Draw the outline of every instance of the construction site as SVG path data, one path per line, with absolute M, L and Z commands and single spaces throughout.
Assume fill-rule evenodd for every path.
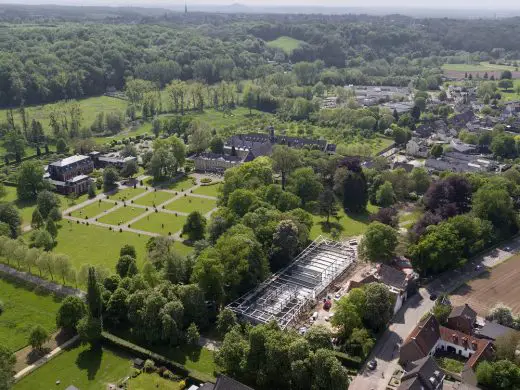
M 283 330 L 299 318 L 303 313 L 315 304 L 317 300 L 335 280 L 356 263 L 357 253 L 356 246 L 351 244 L 332 241 L 320 236 L 298 255 L 292 263 L 275 274 L 256 288 L 242 296 L 227 306 L 236 313 L 237 317 L 255 324 L 265 323 L 275 320 Z

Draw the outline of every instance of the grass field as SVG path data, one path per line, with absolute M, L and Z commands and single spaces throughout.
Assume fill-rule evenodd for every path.
M 294 50 L 300 47 L 301 43 L 303 43 L 302 41 L 286 36 L 281 36 L 275 40 L 267 42 L 267 46 L 283 50 L 285 53 L 290 55 Z
M 82 126 L 89 127 L 95 119 L 98 113 L 102 112 L 107 113 L 118 111 L 124 112 L 127 106 L 127 102 L 123 100 L 105 96 L 99 96 L 78 100 L 81 109 L 82 117 Z M 54 104 L 49 104 L 27 107 L 26 111 L 29 117 L 29 121 L 35 119 L 42 122 L 44 129 L 50 131 L 49 124 L 49 117 L 51 112 L 59 106 L 59 103 L 52 103 Z M 21 119 L 17 110 L 13 110 L 16 123 L 21 123 Z M 0 118 L 5 118 L 7 110 L 3 108 L 0 112 Z
M 17 201 L 17 197 L 16 188 L 11 186 L 5 186 L 6 196 L 0 200 L 7 202 L 12 202 L 19 211 L 22 218 L 22 224 L 26 225 L 30 224 L 32 218 L 32 214 L 36 207 L 36 201 L 22 202 Z M 71 200 L 61 195 L 58 195 L 61 201 L 61 208 L 62 210 L 71 206 Z M 75 200 L 75 203 L 78 204 L 86 200 L 88 196 L 85 194 Z
M 92 348 L 85 344 L 67 350 L 42 366 L 16 384 L 12 389 L 17 390 L 63 390 L 72 385 L 82 390 L 95 390 L 106 389 L 109 383 L 114 384 L 130 374 L 132 369 L 131 356 L 119 351 L 103 348 Z M 143 388 L 152 390 L 152 386 Z M 56 384 L 59 379 L 60 383 Z
M 145 210 L 141 208 L 135 207 L 131 205 L 127 205 L 127 207 L 122 207 L 111 212 L 98 219 L 98 221 L 104 223 L 114 225 L 118 225 L 118 223 L 124 224 L 133 219 L 137 217 L 145 212 Z
M 514 257 L 482 274 L 478 277 L 460 287 L 451 295 L 450 300 L 454 306 L 458 305 L 469 304 L 479 315 L 483 316 L 487 315 L 490 309 L 497 303 L 502 303 L 510 307 L 515 314 L 520 314 L 520 301 L 518 298 L 520 295 L 520 283 L 517 282 L 520 277 L 520 255 L 515 255 Z
M 160 212 L 157 212 L 145 217 L 133 224 L 132 223 L 132 228 L 146 231 L 156 233 L 163 235 L 173 234 L 181 230 L 186 220 L 186 216 L 176 216 L 172 214 Z
M 343 143 L 338 144 L 337 153 L 347 156 L 375 156 L 383 150 L 393 144 L 395 140 L 381 136 L 377 136 L 372 139 L 364 139 L 347 144 Z
M 369 221 L 370 214 L 377 211 L 378 207 L 369 204 L 367 208 L 368 213 L 355 215 L 351 214 L 347 215 L 340 205 L 340 211 L 338 212 L 339 220 L 332 217 L 330 219 L 330 225 L 327 226 L 325 217 L 314 215 L 313 218 L 314 223 L 310 233 L 310 238 L 314 239 L 320 235 L 326 236 L 330 236 L 330 231 L 332 228 L 336 228 L 340 231 L 341 237 L 348 237 L 360 235 L 366 231 Z
M 182 390 L 179 382 L 176 382 L 162 378 L 161 376 L 155 373 L 154 374 L 150 374 L 142 372 L 140 375 L 135 378 L 130 379 L 128 383 L 128 390 L 149 390 L 153 389 L 160 390 Z
M 153 178 L 151 177 L 145 180 L 143 184 L 154 187 L 158 187 L 176 191 L 184 191 L 189 189 L 194 186 L 193 179 L 189 177 L 184 177 L 174 182 L 154 182 Z
M 129 244 L 135 246 L 137 253 L 137 257 L 139 268 L 143 263 L 146 251 L 145 246 L 150 237 L 129 232 L 111 231 L 105 228 L 92 225 L 88 226 L 74 223 L 71 221 L 65 220 L 61 222 L 58 237 L 58 243 L 54 250 L 55 253 L 60 253 L 67 254 L 71 259 L 71 263 L 78 269 L 84 264 L 103 265 L 113 271 L 119 257 L 119 252 L 122 246 Z
M 105 211 L 115 207 L 115 203 L 101 201 L 101 202 L 97 201 L 95 202 L 75 211 L 70 213 L 72 217 L 88 219 L 104 213 Z
M 185 196 L 187 197 L 182 197 L 167 205 L 166 209 L 179 212 L 190 213 L 194 211 L 198 211 L 202 214 L 205 214 L 211 210 L 216 207 L 216 201 L 211 199 L 195 197 L 191 196 Z
M 40 324 L 50 333 L 56 329 L 55 320 L 56 313 L 60 305 L 59 299 L 51 295 L 39 291 L 30 286 L 26 286 L 14 281 L 0 278 L 0 299 L 4 304 L 4 311 L 0 316 L 0 344 L 8 348 L 13 351 L 19 350 L 28 344 L 27 341 L 31 328 L 36 324 Z
M 135 200 L 134 203 L 150 207 L 156 207 L 170 199 L 175 196 L 173 194 L 163 191 L 157 191 L 155 192 L 151 192 L 140 198 Z
M 139 187 L 137 188 L 127 188 L 120 190 L 115 194 L 109 196 L 109 199 L 117 201 L 125 201 L 130 199 L 147 191 L 143 188 Z
M 219 189 L 221 188 L 221 184 L 213 184 L 211 185 L 201 186 L 193 190 L 193 193 L 203 195 L 217 197 L 219 196 Z
M 193 251 L 193 248 L 182 243 L 183 242 L 177 241 L 173 241 L 172 246 L 173 250 L 177 252 L 182 255 L 186 256 L 187 255 Z
M 488 62 L 481 62 L 478 64 L 443 64 L 442 69 L 447 71 L 470 72 L 502 71 L 506 70 L 515 71 L 515 67 L 511 66 L 495 64 L 491 64 Z
M 516 79 L 514 80 L 513 81 L 513 85 L 514 83 L 513 89 L 507 90 L 500 89 L 500 93 L 502 97 L 501 100 L 502 102 L 507 101 L 513 101 L 520 100 L 520 95 L 516 92 L 516 88 L 520 85 L 520 79 Z

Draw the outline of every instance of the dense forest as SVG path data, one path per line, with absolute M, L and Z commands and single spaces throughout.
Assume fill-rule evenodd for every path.
M 487 61 L 500 54 L 499 48 L 506 49 L 510 58 L 519 58 L 520 44 L 516 38 L 519 27 L 518 19 L 466 21 L 446 19 L 430 19 L 420 20 L 396 15 L 383 17 L 344 15 L 339 16 L 311 15 L 259 15 L 187 13 L 131 12 L 127 9 L 113 10 L 101 19 L 99 9 L 95 7 L 81 17 L 70 9 L 62 13 L 29 12 L 24 8 L 10 7 L 0 12 L 0 34 L 10 39 L 0 39 L 0 107 L 35 104 L 102 94 L 109 88 L 123 89 L 128 77 L 152 81 L 162 88 L 174 79 L 189 80 L 195 79 L 211 84 L 221 81 L 254 80 L 285 72 L 295 63 L 320 61 L 321 65 L 317 76 L 312 79 L 329 85 L 358 84 L 378 84 L 407 85 L 412 78 L 429 76 L 445 62 Z M 298 40 L 299 45 L 292 50 L 283 50 L 267 43 L 283 36 Z

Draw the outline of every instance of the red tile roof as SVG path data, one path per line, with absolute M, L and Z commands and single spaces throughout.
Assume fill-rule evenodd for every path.
M 472 368 L 477 364 L 484 353 L 489 354 L 493 353 L 493 345 L 489 340 L 481 339 L 466 334 L 440 325 L 439 330 L 441 339 L 449 343 L 461 346 L 474 352 L 468 360 L 466 364 Z

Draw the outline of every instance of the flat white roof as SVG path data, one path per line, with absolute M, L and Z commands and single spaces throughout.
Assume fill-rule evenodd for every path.
M 52 163 L 48 165 L 54 166 L 61 167 L 69 165 L 78 162 L 82 161 L 86 159 L 90 159 L 90 157 L 82 155 L 74 155 Z

